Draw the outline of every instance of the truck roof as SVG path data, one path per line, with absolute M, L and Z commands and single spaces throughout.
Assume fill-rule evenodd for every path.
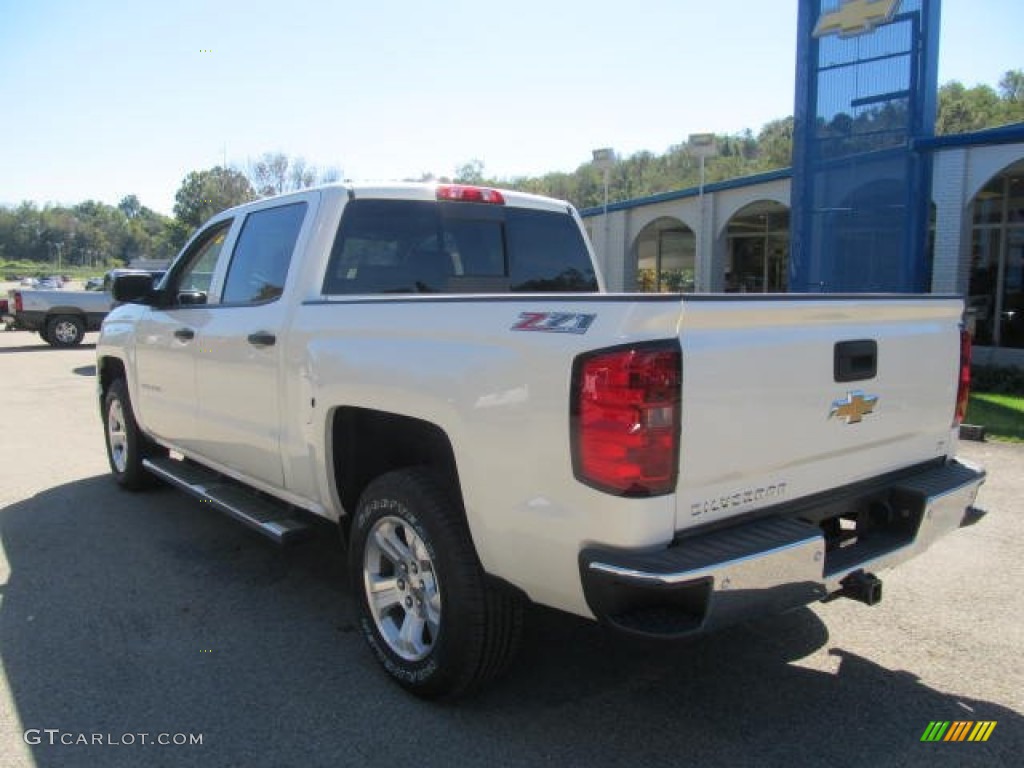
M 321 185 L 243 204 L 228 210 L 235 211 L 257 203 L 264 203 L 268 200 L 277 199 L 283 200 L 289 197 L 316 191 L 320 191 L 326 194 L 343 194 L 356 198 L 435 201 L 439 199 L 438 189 L 478 190 L 485 192 L 497 192 L 505 205 L 516 207 L 565 212 L 571 207 L 567 201 L 495 187 L 441 182 L 434 183 L 379 181 L 346 181 Z M 224 210 L 218 217 L 228 212 Z
M 507 205 L 564 212 L 570 204 L 565 201 L 496 187 L 476 185 L 440 182 L 434 183 L 404 182 L 347 182 L 338 185 L 352 192 L 357 197 L 408 199 L 433 201 L 438 199 L 438 188 L 457 188 L 498 191 Z

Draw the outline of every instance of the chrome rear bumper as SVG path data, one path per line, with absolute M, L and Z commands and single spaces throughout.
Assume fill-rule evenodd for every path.
M 974 523 L 984 514 L 972 506 L 985 476 L 984 471 L 956 460 L 906 476 L 883 488 L 874 487 L 863 497 L 850 499 L 844 508 L 853 510 L 884 497 L 892 518 L 842 546 L 829 540 L 815 508 L 799 503 L 778 509 L 775 514 L 676 541 L 663 551 L 639 553 L 597 548 L 585 549 L 580 555 L 581 578 L 589 607 L 600 621 L 627 632 L 673 638 L 703 632 L 769 613 L 784 611 L 840 593 L 849 577 L 890 568 L 924 551 L 939 538 L 957 528 Z M 819 508 L 835 503 L 827 497 L 815 500 Z

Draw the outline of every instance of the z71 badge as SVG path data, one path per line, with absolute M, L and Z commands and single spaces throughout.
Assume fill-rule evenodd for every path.
M 519 321 L 510 328 L 514 331 L 529 331 L 559 333 L 585 334 L 596 318 L 596 314 L 588 314 L 557 312 L 524 312 L 519 314 Z

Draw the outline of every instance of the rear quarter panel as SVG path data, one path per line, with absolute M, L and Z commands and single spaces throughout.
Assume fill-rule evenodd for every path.
M 321 452 L 330 432 L 330 407 L 310 413 L 309 403 L 359 406 L 422 419 L 442 427 L 453 445 L 471 533 L 484 568 L 524 589 L 535 600 L 585 615 L 589 614 L 579 584 L 577 557 L 582 546 L 601 544 L 638 548 L 657 546 L 671 537 L 674 524 L 673 497 L 623 500 L 591 489 L 574 480 L 570 448 L 569 411 L 572 361 L 582 351 L 634 341 L 675 338 L 680 301 L 571 296 L 503 297 L 446 300 L 413 298 L 310 302 L 297 313 L 288 346 L 303 353 L 289 363 L 296 373 L 288 410 L 309 424 L 292 444 L 289 460 L 300 464 Z M 522 311 L 592 313 L 596 316 L 586 334 L 512 331 Z M 325 468 L 320 495 L 339 504 Z M 319 455 L 318 467 L 330 467 L 328 457 Z

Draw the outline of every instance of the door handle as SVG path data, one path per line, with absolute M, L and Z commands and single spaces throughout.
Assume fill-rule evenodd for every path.
M 247 338 L 248 342 L 252 345 L 260 348 L 272 346 L 276 343 L 276 336 L 272 333 L 264 331 L 251 333 Z
M 194 329 L 189 328 L 180 328 L 174 331 L 174 337 L 181 341 L 189 341 L 193 339 L 195 335 Z

